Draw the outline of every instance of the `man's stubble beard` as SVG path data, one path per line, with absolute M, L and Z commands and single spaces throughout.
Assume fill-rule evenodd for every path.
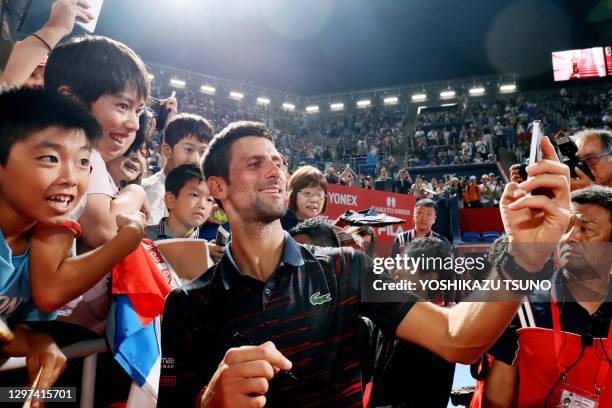
M 251 207 L 250 211 L 253 221 L 264 224 L 268 224 L 273 222 L 283 217 L 286 213 L 287 209 L 284 203 L 284 199 L 281 199 L 277 204 L 267 203 L 263 199 L 257 198 Z

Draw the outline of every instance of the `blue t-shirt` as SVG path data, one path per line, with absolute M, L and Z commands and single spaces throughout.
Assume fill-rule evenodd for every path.
M 12 256 L 12 252 L 5 240 L 1 230 L 0 232 L 0 316 L 5 319 L 10 319 L 14 321 L 34 321 L 53 320 L 56 316 L 55 312 L 49 314 L 43 312 L 36 307 L 32 299 L 31 288 L 29 278 L 29 246 L 23 255 L 16 256 Z

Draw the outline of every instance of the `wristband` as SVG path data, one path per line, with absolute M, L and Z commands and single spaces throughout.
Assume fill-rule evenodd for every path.
M 73 220 L 69 219 L 59 224 L 53 225 L 41 224 L 43 223 L 37 223 L 34 228 L 39 229 L 51 227 L 63 227 L 68 229 L 74 234 L 75 238 L 77 238 L 81 236 L 82 231 L 79 223 Z
M 538 281 L 550 279 L 554 270 L 554 264 L 551 256 L 549 258 L 539 272 L 535 273 L 528 272 L 524 268 L 517 264 L 513 256 L 507 251 L 497 260 L 496 266 L 497 272 L 501 279 L 505 279 L 504 272 L 511 280 L 530 281 Z M 530 295 L 534 290 L 515 290 L 515 292 L 524 295 Z
M 45 46 L 48 50 L 50 52 L 52 51 L 52 47 L 42 38 L 37 34 L 36 33 L 32 33 L 31 36 L 37 38 L 41 43 L 45 45 Z

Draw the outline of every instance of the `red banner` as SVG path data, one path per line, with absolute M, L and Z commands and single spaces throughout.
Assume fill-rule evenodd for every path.
M 377 228 L 374 228 L 376 235 L 377 242 L 390 244 L 397 234 L 401 233 L 413 228 L 413 212 L 416 201 L 415 196 L 374 190 L 369 190 L 332 184 L 328 184 L 328 194 L 326 211 L 322 215 L 329 217 L 330 221 L 334 221 L 347 210 L 359 211 L 372 208 L 378 212 L 406 220 L 406 223 Z

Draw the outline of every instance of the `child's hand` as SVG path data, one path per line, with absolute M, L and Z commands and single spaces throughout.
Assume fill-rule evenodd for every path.
M 88 10 L 90 6 L 86 0 L 58 0 L 53 3 L 49 19 L 45 26 L 50 29 L 55 30 L 63 37 L 69 35 L 73 30 L 75 21 L 81 21 L 86 23 L 92 20 L 94 16 Z
M 116 220 L 118 231 L 122 231 L 124 229 L 129 228 L 136 232 L 136 238 L 140 241 L 144 237 L 145 221 L 145 215 L 141 212 L 135 212 L 131 214 L 120 213 L 116 215 Z
M 40 368 L 42 368 L 42 372 L 38 384 L 38 388 L 47 388 L 52 386 L 66 367 L 66 357 L 59 348 L 50 336 L 40 333 L 31 333 L 28 340 L 30 345 L 26 358 L 26 363 L 31 384 L 34 381 Z
M 14 337 L 13 334 L 9 328 L 5 323 L 3 319 L 0 318 L 0 345 L 4 345 L 7 344 L 12 341 Z

